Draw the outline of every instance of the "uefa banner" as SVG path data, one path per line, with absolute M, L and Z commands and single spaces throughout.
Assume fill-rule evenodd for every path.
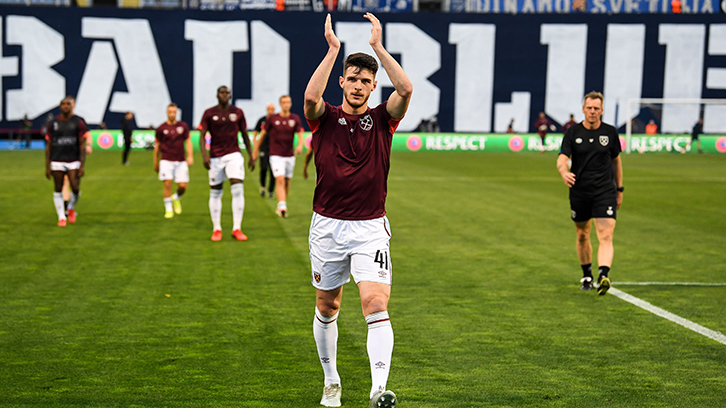
M 412 152 L 435 151 L 492 152 L 540 152 L 542 147 L 538 134 L 468 134 L 446 133 L 396 133 L 393 138 L 392 151 L 407 151 Z M 636 153 L 664 153 L 673 152 L 677 153 L 695 151 L 696 147 L 695 143 L 689 146 L 690 135 L 631 135 L 629 150 L 625 136 L 620 136 L 621 150 Z M 121 130 L 91 130 L 94 149 L 109 150 L 123 150 L 124 140 Z M 700 139 L 702 148 L 705 153 L 726 153 L 726 136 L 701 135 Z M 132 149 L 153 149 L 155 130 L 135 130 L 132 137 Z M 559 151 L 563 136 L 546 136 L 544 150 L 550 152 Z M 193 130 L 190 134 L 194 150 L 199 150 L 199 131 Z M 310 132 L 304 133 L 306 149 L 310 147 Z M 245 149 L 240 135 L 239 140 L 240 148 Z

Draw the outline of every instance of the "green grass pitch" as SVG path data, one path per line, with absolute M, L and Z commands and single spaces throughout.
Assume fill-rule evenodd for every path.
M 152 170 L 150 151 L 131 152 L 131 167 L 120 166 L 121 153 L 99 151 L 88 157 L 77 224 L 59 229 L 52 202 L 52 183 L 44 178 L 43 152 L 0 152 L 0 407 L 318 407 L 323 379 L 312 334 L 314 291 L 311 287 L 307 243 L 314 181 L 302 179 L 300 157 L 289 200 L 290 219 L 275 217 L 275 200 L 259 198 L 258 170 L 247 174 L 244 231 L 251 239 L 245 243 L 231 240 L 230 189 L 225 185 L 222 242 L 212 243 L 206 174 L 197 155 L 182 215 L 163 219 L 162 184 Z M 392 226 L 393 293 L 389 308 L 396 339 L 389 387 L 399 395 L 399 408 L 516 407 L 726 407 L 726 346 L 614 297 L 580 292 L 574 228 L 571 221 L 566 189 L 555 169 L 554 154 L 393 153 L 387 210 Z M 710 329 L 726 333 L 726 287 L 617 286 L 617 282 L 726 282 L 726 156 L 656 154 L 623 156 L 626 192 L 615 233 L 615 258 L 611 275 L 615 287 Z M 365 342 L 367 332 L 354 284 L 346 286 L 340 319 L 339 358 L 344 407 L 367 407 L 370 381 Z

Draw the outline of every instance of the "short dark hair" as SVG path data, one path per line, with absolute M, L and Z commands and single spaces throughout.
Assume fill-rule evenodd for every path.
M 345 73 L 349 67 L 354 67 L 358 69 L 354 72 L 357 74 L 363 69 L 369 70 L 373 73 L 374 77 L 377 73 L 378 69 L 378 63 L 375 58 L 368 54 L 364 53 L 353 53 L 348 56 L 345 61 L 343 73 Z
M 217 89 L 217 93 L 223 89 L 228 89 L 228 90 L 230 89 L 226 86 L 223 85 L 221 86 Z
M 172 107 L 176 108 L 179 106 L 176 103 L 172 102 L 168 105 L 168 107 Z

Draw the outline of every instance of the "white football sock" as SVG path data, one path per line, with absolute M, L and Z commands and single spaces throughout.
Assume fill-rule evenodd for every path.
M 390 370 L 391 359 L 394 342 L 394 337 L 392 328 L 387 310 L 370 314 L 365 318 L 368 325 L 367 349 L 369 357 L 371 370 L 372 386 L 370 396 L 371 398 L 376 391 L 385 390 Z
M 58 217 L 59 220 L 64 219 L 66 219 L 65 211 L 64 206 L 64 201 L 63 197 L 62 192 L 54 192 L 53 194 L 53 198 L 54 204 Z
M 223 189 L 210 189 L 210 194 L 209 205 L 210 213 L 213 224 L 213 230 L 221 230 L 221 221 L 222 201 Z
M 231 186 L 232 200 L 233 222 L 233 230 L 240 230 L 243 217 L 244 209 L 245 205 L 244 192 L 244 186 L 242 183 L 238 183 Z
M 279 201 L 277 205 L 277 209 L 283 210 L 287 210 L 286 201 Z
M 166 212 L 170 212 L 173 211 L 172 202 L 172 198 L 170 197 L 168 197 L 163 199 L 165 210 Z
M 71 192 L 70 199 L 68 205 L 68 210 L 74 210 L 78 200 L 81 193 L 80 190 L 78 194 Z
M 333 384 L 340 384 L 340 377 L 337 370 L 337 345 L 338 333 L 337 320 L 339 313 L 336 313 L 334 316 L 328 317 L 323 316 L 316 307 L 313 330 L 319 356 L 325 377 L 325 386 Z

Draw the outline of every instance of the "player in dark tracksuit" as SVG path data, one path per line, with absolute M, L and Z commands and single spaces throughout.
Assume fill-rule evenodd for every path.
M 571 215 L 577 230 L 577 250 L 583 272 L 581 290 L 589 290 L 594 286 L 591 267 L 592 247 L 590 242 L 591 220 L 594 220 L 599 243 L 598 256 L 599 273 L 598 284 L 598 295 L 604 295 L 610 287 L 609 273 L 614 253 L 612 239 L 616 221 L 616 213 L 622 202 L 624 188 L 620 155 L 621 150 L 618 132 L 614 127 L 601 121 L 603 102 L 603 95 L 597 92 L 592 92 L 585 96 L 583 107 L 586 120 L 570 127 L 564 135 L 557 166 L 565 184 L 570 188 Z M 568 161 L 571 157 L 571 170 L 568 170 Z

